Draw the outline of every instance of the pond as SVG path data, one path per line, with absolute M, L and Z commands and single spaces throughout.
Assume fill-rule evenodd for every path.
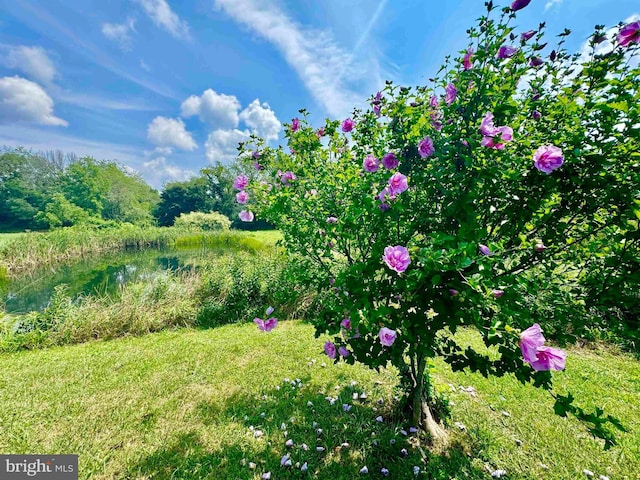
M 56 286 L 64 284 L 70 297 L 76 298 L 82 295 L 113 294 L 128 283 L 147 280 L 170 271 L 192 269 L 199 258 L 214 254 L 214 250 L 184 249 L 151 249 L 117 252 L 92 258 L 86 258 L 71 264 L 65 264 L 41 270 L 29 275 L 11 281 L 0 289 L 0 294 L 6 313 L 13 314 L 23 314 L 32 311 L 43 311 L 50 302 Z

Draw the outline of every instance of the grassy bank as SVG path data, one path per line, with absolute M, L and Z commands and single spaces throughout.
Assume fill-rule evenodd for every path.
M 264 232 L 249 233 L 237 231 L 204 232 L 198 233 L 171 227 L 139 227 L 132 225 L 122 225 L 118 227 L 103 229 L 79 228 L 66 228 L 43 232 L 34 232 L 19 234 L 6 234 L 0 238 L 0 270 L 5 269 L 9 277 L 30 272 L 43 267 L 69 261 L 87 256 L 119 250 L 152 247 L 174 246 L 181 247 L 232 247 L 240 250 L 255 251 L 266 243 L 273 243 L 278 233 Z
M 308 462 L 308 478 L 360 479 L 359 470 L 367 464 L 370 478 L 381 478 L 380 468 L 390 469 L 390 478 L 413 479 L 413 465 L 421 467 L 420 479 L 488 479 L 492 470 L 505 469 L 509 479 L 584 479 L 583 468 L 619 480 L 640 478 L 640 406 L 637 401 L 640 390 L 640 364 L 626 356 L 571 350 L 566 372 L 555 375 L 558 390 L 571 389 L 585 406 L 603 403 L 608 412 L 623 419 L 630 432 L 621 436 L 619 445 L 605 452 L 576 421 L 553 416 L 549 394 L 521 385 L 511 377 L 486 379 L 478 375 L 454 374 L 438 363 L 438 379 L 444 388 L 453 385 L 453 421 L 466 425 L 466 431 L 452 426 L 452 448 L 446 452 L 427 455 L 427 462 L 400 431 L 410 426 L 397 424 L 390 415 L 396 383 L 392 371 L 378 373 L 359 366 L 323 364 L 327 358 L 321 353 L 323 339 L 314 339 L 312 327 L 296 322 L 285 322 L 268 334 L 258 332 L 254 325 L 232 325 L 210 330 L 167 331 L 142 337 L 0 356 L 0 452 L 5 453 L 77 453 L 80 457 L 80 478 L 257 479 L 270 470 L 274 479 L 305 478 L 298 469 L 286 470 L 280 466 L 281 457 L 289 451 L 293 462 Z M 471 385 L 477 390 L 475 398 L 457 387 Z M 368 399 L 353 401 L 353 393 L 366 392 Z M 295 445 L 289 450 L 284 443 L 290 437 Z M 379 414 L 385 418 L 383 424 L 374 420 Z M 347 413 L 342 404 L 353 405 Z M 299 447 L 304 443 L 309 446 L 308 452 Z M 337 398 L 333 406 L 326 398 Z

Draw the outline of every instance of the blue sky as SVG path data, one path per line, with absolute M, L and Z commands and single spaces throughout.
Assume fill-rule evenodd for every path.
M 311 120 L 319 124 L 325 117 L 342 118 L 390 79 L 406 85 L 421 85 L 435 72 L 444 57 L 466 47 L 465 31 L 484 10 L 483 0 L 191 0 L 0 0 L 0 145 L 23 146 L 37 150 L 57 149 L 102 159 L 115 159 L 141 173 L 156 189 L 166 181 L 185 179 L 212 161 L 230 162 L 238 142 L 254 131 L 276 144 L 282 137 L 281 123 L 289 122 L 301 107 L 311 111 Z M 568 48 L 578 51 L 596 23 L 611 26 L 640 13 L 638 0 L 535 0 L 518 15 L 517 24 L 523 32 L 546 20 L 550 33 L 558 33 L 566 26 L 573 31 Z

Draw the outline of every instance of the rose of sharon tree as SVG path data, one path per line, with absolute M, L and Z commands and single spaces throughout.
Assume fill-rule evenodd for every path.
M 534 306 L 536 299 L 545 298 L 545 311 L 563 312 L 563 331 L 575 329 L 583 319 L 572 315 L 567 303 L 583 301 L 572 294 L 571 265 L 589 268 L 588 254 L 603 249 L 615 238 L 637 253 L 640 177 L 638 36 L 626 25 L 607 47 L 603 26 L 591 37 L 587 52 L 569 55 L 562 46 L 569 31 L 562 32 L 553 48 L 543 38 L 544 24 L 522 33 L 513 24 L 517 11 L 529 3 L 522 0 L 499 10 L 489 1 L 478 26 L 469 30 L 469 45 L 455 60 L 448 60 L 428 86 L 405 89 L 389 84 L 371 100 L 371 110 L 355 110 L 349 118 L 333 121 L 315 129 L 303 118 L 294 120 L 287 132 L 289 150 L 268 148 L 257 138 L 261 169 L 254 169 L 248 149 L 239 156 L 252 180 L 239 179 L 238 188 L 248 191 L 245 217 L 253 220 L 253 212 L 281 229 L 288 249 L 303 258 L 299 271 L 326 293 L 322 314 L 312 320 L 318 332 L 333 335 L 323 349 L 334 361 L 361 362 L 376 369 L 390 362 L 400 370 L 408 419 L 435 437 L 443 435 L 429 374 L 430 360 L 439 355 L 454 368 L 500 376 L 508 373 L 536 386 L 551 389 L 552 371 L 572 367 L 563 350 L 544 344 L 555 338 L 546 318 Z M 591 415 L 574 405 L 571 396 L 556 395 L 556 414 L 570 413 L 587 422 L 592 434 L 604 438 L 606 448 L 615 442 L 609 423 L 622 430 L 621 424 L 598 409 Z M 493 352 L 490 356 L 458 343 L 455 334 L 460 327 L 475 328 Z

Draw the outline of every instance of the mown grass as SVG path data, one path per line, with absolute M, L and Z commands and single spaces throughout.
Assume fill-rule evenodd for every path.
M 437 379 L 445 390 L 452 384 L 453 421 L 466 425 L 465 432 L 453 426 L 450 451 L 432 455 L 427 450 L 425 463 L 420 452 L 400 431 L 410 426 L 396 423 L 391 414 L 397 379 L 392 371 L 376 372 L 361 366 L 332 365 L 321 352 L 323 339 L 314 339 L 312 327 L 298 322 L 284 322 L 269 334 L 259 332 L 254 325 L 230 325 L 215 329 L 167 331 L 142 337 L 0 355 L 0 452 L 5 453 L 79 453 L 81 478 L 111 478 L 256 479 L 271 470 L 273 479 L 311 478 L 330 479 L 360 478 L 359 469 L 367 464 L 370 478 L 382 478 L 380 468 L 390 469 L 389 478 L 413 478 L 413 465 L 420 466 L 420 478 L 443 479 L 485 479 L 497 468 L 506 470 L 509 479 L 574 479 L 583 477 L 583 468 L 616 479 L 640 479 L 640 364 L 629 357 L 602 352 L 570 351 L 566 372 L 555 375 L 558 391 L 571 389 L 585 406 L 598 403 L 623 420 L 630 432 L 620 436 L 620 444 L 606 453 L 576 421 L 553 416 L 549 394 L 519 384 L 513 378 L 485 379 L 477 375 L 452 372 L 437 363 Z M 289 451 L 294 469 L 280 467 L 280 459 Z M 309 468 L 305 476 L 295 468 L 295 462 L 306 462 Z M 471 385 L 478 391 L 475 398 L 457 388 Z M 353 401 L 353 393 L 366 392 L 368 399 Z M 476 337 L 463 333 L 463 339 L 474 344 Z M 291 450 L 284 445 L 289 437 L 295 444 Z M 379 414 L 385 418 L 384 424 L 374 420 Z M 353 405 L 348 413 L 343 410 L 343 404 Z M 333 405 L 324 398 L 329 396 L 337 399 Z M 300 448 L 302 442 L 309 446 L 308 452 Z M 256 439 L 256 429 L 265 433 Z

